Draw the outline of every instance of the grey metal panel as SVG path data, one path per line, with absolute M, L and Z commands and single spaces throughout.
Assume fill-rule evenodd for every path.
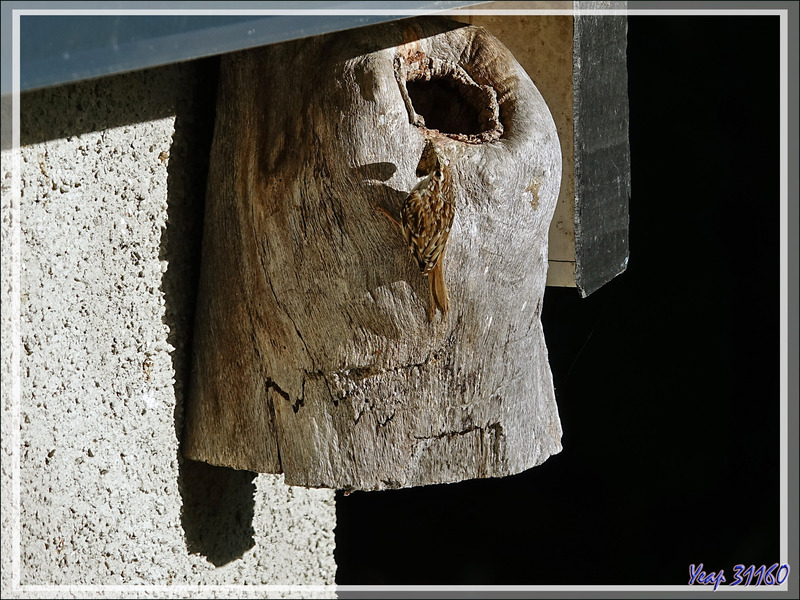
M 151 67 L 278 42 L 373 24 L 408 17 L 395 14 L 373 15 L 214 15 L 21 15 L 20 20 L 20 87 L 22 91 L 85 79 Z M 354 10 L 373 9 L 426 11 L 450 9 L 477 3 L 468 1 L 418 1 L 382 3 L 355 2 L 277 3 L 242 3 L 251 9 L 296 8 L 299 13 L 303 8 L 330 10 Z M 219 6 L 191 3 L 163 3 L 160 8 L 212 8 L 233 9 L 240 8 L 238 2 L 223 3 Z M 114 3 L 96 3 L 91 9 L 115 8 Z M 3 78 L 2 94 L 11 93 L 10 82 Z
M 630 147 L 629 142 L 629 106 L 627 90 L 627 64 L 626 60 L 627 16 L 590 16 L 577 13 L 574 22 L 574 68 L 573 73 L 574 95 L 576 284 L 582 296 L 587 296 L 624 271 L 627 267 L 629 252 Z

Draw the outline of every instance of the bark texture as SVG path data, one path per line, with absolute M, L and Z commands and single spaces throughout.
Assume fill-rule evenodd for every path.
M 264 472 L 284 472 L 287 484 L 345 489 L 394 488 L 513 474 L 534 466 L 560 450 L 561 431 L 540 319 L 547 267 L 547 232 L 558 193 L 561 159 L 555 126 L 541 95 L 508 51 L 484 30 L 441 19 L 416 19 L 277 45 L 230 55 L 222 60 L 216 127 L 207 197 L 202 271 L 195 333 L 193 375 L 184 444 L 186 457 L 229 467 Z M 403 200 L 418 180 L 416 173 L 428 137 L 449 157 L 457 208 L 443 267 L 451 300 L 448 315 L 428 322 L 429 287 L 394 224 L 377 208 L 399 216 Z

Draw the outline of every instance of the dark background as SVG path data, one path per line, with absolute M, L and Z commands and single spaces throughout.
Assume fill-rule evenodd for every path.
M 687 584 L 690 564 L 703 563 L 707 570 L 724 569 L 729 582 L 735 564 L 771 565 L 779 560 L 779 20 L 773 16 L 698 17 L 630 16 L 628 48 L 632 182 L 630 209 L 630 260 L 627 272 L 585 300 L 572 289 L 547 288 L 543 319 L 563 429 L 563 451 L 538 467 L 513 477 L 403 490 L 337 495 L 336 558 L 339 584 Z

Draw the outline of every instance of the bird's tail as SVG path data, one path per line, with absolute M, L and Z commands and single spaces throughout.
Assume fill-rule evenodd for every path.
M 444 258 L 443 252 L 436 265 L 430 272 L 428 276 L 429 280 L 430 292 L 429 321 L 433 321 L 437 307 L 441 310 L 444 317 L 449 309 L 449 294 L 445 283 L 443 270 Z

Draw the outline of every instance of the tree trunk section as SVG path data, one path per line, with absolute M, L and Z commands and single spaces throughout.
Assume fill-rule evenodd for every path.
M 540 318 L 547 268 L 547 233 L 558 193 L 561 159 L 555 125 L 541 95 L 510 53 L 485 30 L 442 19 L 414 19 L 230 54 L 222 59 L 215 137 L 210 168 L 190 396 L 183 449 L 188 458 L 239 469 L 284 474 L 288 485 L 374 490 L 509 475 L 533 467 L 560 450 L 561 430 Z M 416 172 L 427 139 L 432 139 L 449 159 L 457 207 L 443 268 L 451 310 L 428 320 L 429 284 L 415 263 L 398 228 L 383 212 L 399 216 L 404 199 L 419 180 Z

